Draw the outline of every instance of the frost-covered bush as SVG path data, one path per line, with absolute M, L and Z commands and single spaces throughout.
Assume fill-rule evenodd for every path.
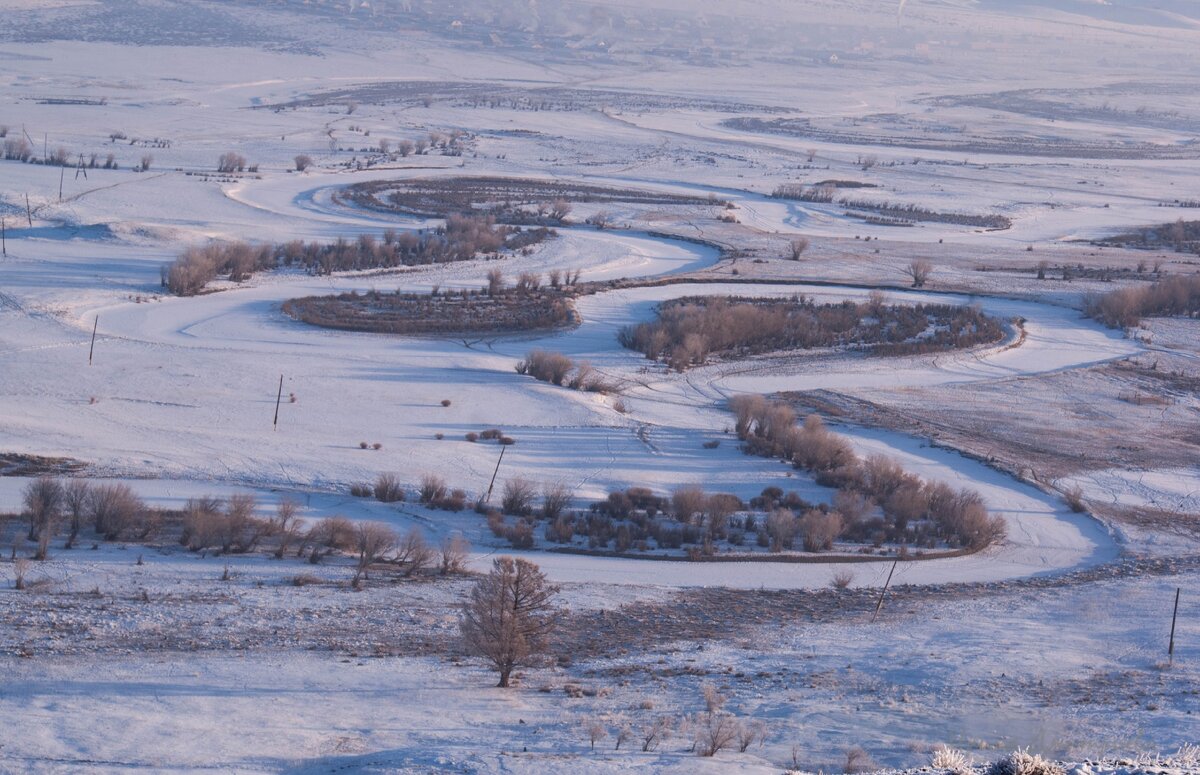
M 1063 768 L 1035 754 L 1030 754 L 1027 749 L 1018 749 L 1007 756 L 991 764 L 987 770 L 986 775 L 1066 775 Z
M 945 770 L 955 775 L 966 772 L 969 768 L 970 762 L 966 752 L 943 745 L 935 747 L 931 761 L 931 765 L 934 769 Z

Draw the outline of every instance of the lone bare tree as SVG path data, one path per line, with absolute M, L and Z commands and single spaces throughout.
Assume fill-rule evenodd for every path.
M 790 255 L 792 260 L 796 261 L 800 260 L 801 255 L 809 248 L 809 239 L 802 237 L 794 238 L 790 243 Z
M 370 566 L 387 553 L 394 549 L 398 542 L 398 538 L 394 530 L 385 524 L 376 522 L 362 522 L 357 525 L 355 531 L 355 546 L 357 553 L 357 560 L 352 585 L 356 590 L 360 585 L 362 579 L 367 577 Z
M 556 611 L 552 600 L 559 588 L 550 583 L 537 565 L 526 560 L 501 557 L 494 560 L 492 571 L 476 583 L 462 609 L 460 627 L 465 647 L 472 653 L 488 660 L 499 673 L 498 687 L 508 687 L 511 673 L 518 666 L 534 664 L 548 649 L 548 637 L 554 627 Z
M 297 171 L 302 172 L 309 168 L 313 163 L 313 159 L 308 154 L 299 154 L 294 159 L 295 167 Z
M 933 269 L 932 263 L 926 259 L 913 259 L 905 269 L 905 273 L 912 279 L 912 287 L 919 288 L 924 286 Z
M 23 493 L 24 507 L 30 523 L 28 538 L 37 542 L 36 560 L 45 560 L 48 556 L 49 542 L 61 514 L 64 503 L 64 496 L 62 484 L 58 480 L 43 476 L 29 483 Z
M 64 487 L 64 502 L 65 510 L 69 519 L 68 536 L 64 546 L 65 549 L 72 549 L 84 522 L 89 504 L 91 493 L 87 481 L 80 479 L 70 479 Z

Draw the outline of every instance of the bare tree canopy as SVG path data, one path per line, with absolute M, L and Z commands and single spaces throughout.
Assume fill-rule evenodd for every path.
M 912 280 L 912 287 L 919 288 L 924 286 L 933 269 L 932 263 L 926 259 L 915 259 L 905 268 L 905 272 Z
M 498 687 L 508 687 L 510 676 L 515 667 L 535 663 L 546 651 L 557 613 L 552 601 L 559 588 L 550 584 L 537 565 L 526 560 L 501 557 L 494 561 L 492 570 L 476 584 L 462 610 L 460 626 L 464 644 L 471 653 L 486 658 L 499 673 Z

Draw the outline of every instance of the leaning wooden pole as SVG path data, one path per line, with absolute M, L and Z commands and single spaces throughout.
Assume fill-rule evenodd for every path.
M 98 325 L 98 314 L 94 320 L 94 324 L 89 351 L 89 358 L 88 362 L 89 366 L 92 365 L 94 351 L 94 347 Z
M 25 194 L 27 217 L 28 225 L 32 228 L 32 223 L 31 210 L 28 193 Z
M 881 610 L 886 592 L 889 586 L 898 563 L 899 559 L 894 562 L 877 602 L 871 621 L 874 622 Z
M 7 256 L 6 243 L 6 219 L 0 216 L 0 250 L 3 256 Z
M 1176 623 L 1179 604 L 1181 588 L 1177 588 L 1174 605 L 1169 643 L 1169 648 L 1168 652 L 1169 660 L 1169 664 L 1173 664 L 1174 641 L 1176 628 Z
M 273 428 L 277 431 L 279 412 L 281 401 L 283 381 L 284 377 L 281 373 L 278 391 L 274 417 Z
M 507 446 L 502 444 L 500 454 L 484 500 L 485 504 L 489 502 L 503 457 Z

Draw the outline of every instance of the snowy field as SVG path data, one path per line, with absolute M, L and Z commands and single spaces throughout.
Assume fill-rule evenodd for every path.
M 1091 241 L 1146 225 L 1200 219 L 1200 17 L 1188 2 L 738 1 L 714 11 L 689 2 L 402 2 L 68 1 L 0 4 L 0 147 L 39 158 L 63 152 L 65 167 L 0 159 L 0 465 L 23 456 L 71 460 L 92 483 L 127 483 L 154 508 L 180 510 L 188 498 L 253 494 L 264 518 L 289 498 L 308 522 L 335 515 L 471 542 L 467 575 L 404 579 L 374 573 L 363 590 L 351 590 L 352 560 L 193 553 L 171 543 L 85 540 L 28 567 L 29 589 L 15 590 L 22 525 L 0 519 L 0 619 L 0 772 L 697 772 L 864 771 L 927 766 L 937 744 L 963 749 L 978 766 L 1022 747 L 1068 762 L 1174 751 L 1199 742 L 1200 320 L 1177 318 L 1116 331 L 1083 316 L 1083 295 L 1197 271 L 1188 251 L 1103 249 Z M 795 467 L 740 451 L 729 399 L 786 393 L 870 407 L 889 424 L 830 410 L 825 420 L 860 455 L 885 454 L 925 480 L 975 490 L 1008 530 L 1004 541 L 969 555 L 898 564 L 879 618 L 873 614 L 892 562 L 857 562 L 840 590 L 829 562 L 671 562 L 514 549 L 472 509 L 450 513 L 410 502 L 423 475 L 438 474 L 474 502 L 489 491 L 500 447 L 464 438 L 494 427 L 511 437 L 496 478 L 565 487 L 578 507 L 630 486 L 666 495 L 687 484 L 749 500 L 771 486 L 828 504 L 835 493 Z M 338 194 L 357 182 L 496 176 L 688 197 L 686 206 L 578 201 L 554 237 L 525 250 L 449 263 L 316 275 L 292 267 L 213 282 L 198 296 L 169 295 L 160 272 L 186 248 L 219 240 L 331 242 L 439 229 L 443 221 L 361 208 Z M 783 352 L 711 361 L 681 374 L 620 346 L 616 334 L 677 297 L 735 295 L 863 302 L 881 291 L 887 304 L 974 304 L 1006 327 L 999 345 L 887 359 L 850 352 Z M 477 290 L 498 267 L 506 276 L 575 272 L 599 291 L 577 298 L 578 326 L 548 334 L 410 337 L 318 329 L 284 315 L 283 302 L 311 295 Z M 561 587 L 562 612 L 552 662 L 524 670 L 507 690 L 456 639 L 459 604 L 498 555 L 527 557 Z M 704 684 L 715 685 L 740 723 L 762 722 L 764 735 L 706 758 L 692 751 Z M 515 371 L 532 349 L 562 352 L 621 387 L 611 394 L 564 389 Z M 349 494 L 382 473 L 396 474 L 410 501 L 391 505 Z M 19 515 L 35 469 L 0 477 L 0 515 Z M 962 414 L 986 416 L 968 444 L 931 443 Z M 1084 417 L 1086 450 L 1031 443 L 1023 461 L 1020 433 L 1074 438 Z M 833 202 L 775 198 L 778 186 L 829 184 Z M 675 724 L 658 751 L 644 751 L 636 733 L 664 716 Z M 1118 400 L 1095 387 L 1123 368 L 1141 380 Z M 926 287 L 913 289 L 905 268 L 924 258 L 934 267 Z M 1182 589 L 1173 663 L 1166 654 L 1175 590 Z M 242 155 L 247 170 L 216 171 L 225 153 Z M 1006 229 L 963 224 L 988 215 L 1010 219 Z M 1185 748 L 1168 771 L 1200 771 Z M 884 204 L 924 214 L 890 222 Z M 1132 418 L 1147 417 L 1145 433 L 1122 437 Z M 809 241 L 798 261 L 787 260 L 794 239 Z

